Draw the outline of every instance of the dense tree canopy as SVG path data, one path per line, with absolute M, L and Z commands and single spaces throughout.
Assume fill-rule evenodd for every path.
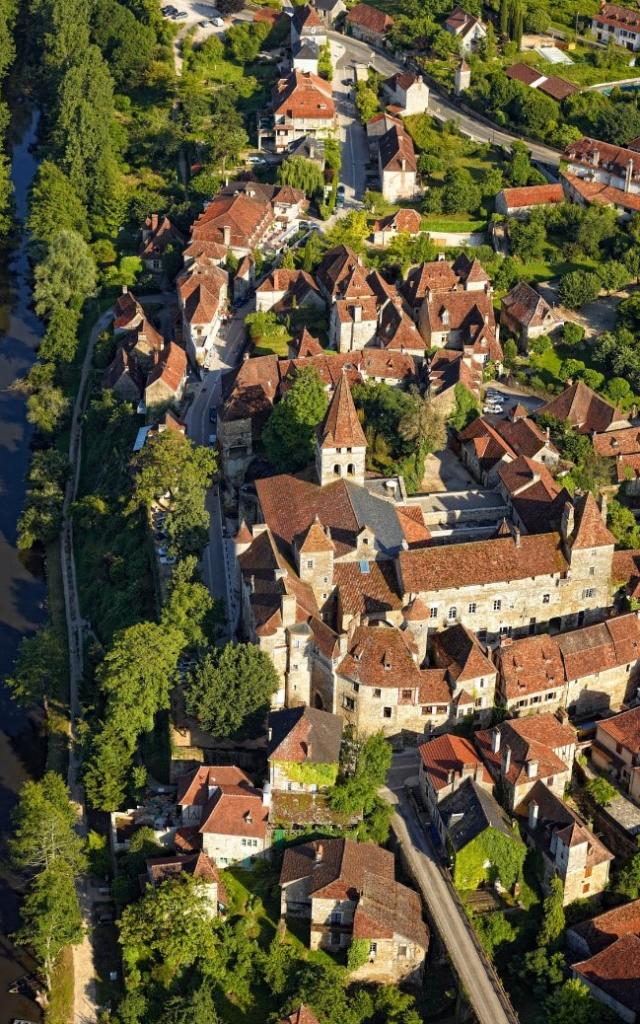
M 270 460 L 277 470 L 292 472 L 305 467 L 313 458 L 315 446 L 315 432 L 326 411 L 327 398 L 323 383 L 316 370 L 310 367 L 298 371 L 292 385 L 281 400 L 274 408 L 262 435 L 263 444 Z
M 47 772 L 40 781 L 26 781 L 20 793 L 20 798 L 13 814 L 14 835 L 9 844 L 12 863 L 17 867 L 31 874 L 36 874 L 48 868 L 56 861 L 63 861 L 74 872 L 83 867 L 82 843 L 75 831 L 76 814 L 71 804 L 64 780 L 56 772 Z
M 206 730 L 221 738 L 231 736 L 238 732 L 252 716 L 265 714 L 268 709 L 271 697 L 279 685 L 277 673 L 270 657 L 253 644 L 229 644 L 221 650 L 212 649 L 195 670 L 187 684 L 186 692 L 188 711 L 197 717 Z

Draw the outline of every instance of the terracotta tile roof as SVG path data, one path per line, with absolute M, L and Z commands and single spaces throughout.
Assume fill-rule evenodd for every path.
M 536 416 L 550 415 L 561 421 L 566 420 L 582 433 L 601 432 L 605 431 L 614 424 L 624 425 L 627 421 L 620 411 L 581 381 L 576 381 L 536 411 Z
M 373 940 L 386 938 L 391 939 L 397 936 L 401 939 L 406 939 L 420 947 L 426 954 L 429 944 L 429 931 L 422 917 L 422 905 L 418 893 L 396 881 L 390 881 L 387 877 L 365 872 L 361 893 L 353 920 L 353 938 Z
M 318 339 L 312 336 L 305 326 L 297 344 L 296 358 L 311 357 L 318 355 L 322 355 L 324 351 Z
M 297 621 L 306 622 L 310 616 L 317 616 L 319 611 L 311 586 L 301 580 L 277 548 L 270 530 L 266 529 L 259 532 L 250 545 L 238 558 L 238 563 L 244 579 L 249 586 L 249 599 L 256 633 L 260 636 L 274 635 L 282 625 L 281 609 L 283 596 L 288 594 L 296 597 Z
M 405 283 L 405 291 L 413 307 L 418 304 L 426 296 L 427 290 L 438 291 L 449 291 L 466 283 L 471 272 L 473 271 L 471 280 L 488 282 L 488 276 L 477 260 L 471 261 L 463 254 L 454 261 L 439 260 L 422 263 L 410 270 Z
M 391 627 L 381 626 L 359 626 L 355 631 L 349 645 L 348 652 L 337 668 L 337 672 L 341 675 L 354 680 L 365 686 L 380 688 L 418 688 L 421 681 L 421 674 L 413 655 L 413 640 L 410 634 Z
M 321 1024 L 311 1010 L 302 1003 L 299 1008 L 289 1015 L 281 1020 L 279 1024 Z
M 367 443 L 362 426 L 359 420 L 346 376 L 342 374 L 328 408 L 323 422 L 319 430 L 319 443 L 322 448 L 350 447 L 355 448 L 366 447 Z
M 480 19 L 470 14 L 461 7 L 456 6 L 444 23 L 445 29 L 455 35 L 466 36 L 471 29 L 476 25 L 481 25 L 482 23 Z
M 269 737 L 267 756 L 270 761 L 321 764 L 339 764 L 343 725 L 341 717 L 319 709 L 304 706 L 270 712 L 268 722 Z
M 424 355 L 425 342 L 414 322 L 399 304 L 389 301 L 385 305 L 380 316 L 377 337 L 378 341 L 388 350 L 399 350 Z
M 238 530 L 234 537 L 234 542 L 242 544 L 249 544 L 252 542 L 253 538 L 252 534 L 248 527 L 244 518 L 240 522 Z
M 464 331 L 471 332 L 472 328 L 480 328 L 487 324 L 494 328 L 495 322 L 493 305 L 490 293 L 479 291 L 457 291 L 433 290 L 425 297 L 427 321 L 431 332 Z
M 575 518 L 575 529 L 569 540 L 570 545 L 573 550 L 614 545 L 616 540 L 603 522 L 602 514 L 592 494 L 589 492 L 585 495 L 574 498 Z
M 502 300 L 502 308 L 506 310 L 511 318 L 524 327 L 529 328 L 539 326 L 545 323 L 549 317 L 555 318 L 551 307 L 541 295 L 525 282 L 518 282 Z
M 169 879 L 185 874 L 191 875 L 195 879 L 199 879 L 208 884 L 220 883 L 219 875 L 215 866 L 204 852 L 200 851 L 192 854 L 185 854 L 147 859 L 145 863 L 147 868 L 147 878 L 153 885 L 157 885 Z M 219 898 L 224 898 L 219 891 Z
M 101 383 L 103 388 L 112 389 L 125 378 L 129 379 L 140 395 L 144 385 L 144 377 L 133 354 L 129 353 L 123 346 L 118 346 L 114 358 L 103 374 Z
M 610 862 L 614 856 L 590 830 L 576 812 L 545 785 L 544 781 L 537 781 L 515 809 L 515 813 L 524 829 L 553 861 L 554 857 L 551 851 L 552 841 L 555 836 L 564 846 L 571 847 L 586 845 L 586 858 L 584 866 L 586 871 L 600 864 Z M 535 803 L 539 809 L 537 823 L 533 829 L 529 826 L 528 815 L 530 803 Z
M 348 12 L 346 21 L 350 24 L 359 26 L 377 34 L 382 35 L 393 25 L 394 19 L 380 10 L 365 3 L 359 3 Z
M 556 184 L 538 185 L 503 189 L 500 193 L 509 209 L 520 209 L 534 206 L 561 203 L 566 198 L 561 183 Z
M 417 373 L 413 358 L 408 352 L 394 351 L 392 341 L 391 346 L 382 350 L 366 347 L 357 354 L 356 364 L 367 377 L 381 378 L 387 381 L 399 381 L 408 383 L 416 379 Z
M 409 548 L 424 547 L 431 541 L 432 537 L 431 532 L 424 522 L 424 516 L 421 508 L 417 505 L 396 505 L 396 510 L 402 531 Z
M 592 181 L 564 171 L 563 176 L 568 184 L 570 192 L 575 191 L 586 203 L 594 203 L 598 205 L 613 206 L 627 210 L 640 211 L 640 195 L 632 192 L 626 192 L 609 184 L 598 181 Z
M 495 429 L 515 453 L 532 459 L 546 447 L 550 452 L 559 454 L 556 448 L 534 421 L 526 416 L 521 416 L 515 419 L 500 420 L 493 424 Z
M 182 385 L 186 376 L 187 368 L 187 358 L 185 350 L 174 342 L 169 342 L 163 353 L 162 353 L 149 373 L 146 384 L 146 390 L 159 380 L 176 394 Z
M 331 838 L 316 840 L 285 849 L 280 878 L 280 886 L 305 878 L 309 878 L 309 893 L 317 898 L 350 899 L 355 901 L 362 889 L 365 873 L 370 872 L 392 881 L 394 877 L 394 859 L 393 854 L 371 843 L 357 843 L 348 839 Z
M 251 781 L 244 771 L 238 767 L 229 765 L 221 766 L 202 765 L 192 771 L 179 777 L 177 781 L 177 802 L 180 806 L 203 805 L 209 800 L 209 787 L 225 785 L 252 787 Z
M 378 232 L 393 229 L 398 232 L 403 233 L 416 234 L 420 232 L 421 222 L 421 216 L 418 211 L 411 209 L 401 209 L 395 213 L 374 222 L 372 228 L 373 232 Z M 412 78 L 414 76 L 406 76 Z
M 602 457 L 617 457 L 621 455 L 640 454 L 640 428 L 631 426 L 630 427 L 593 434 L 592 443 L 596 454 Z
M 224 244 L 213 241 L 197 240 L 191 241 L 187 248 L 183 252 L 183 258 L 186 264 L 192 261 L 201 261 L 208 260 L 214 262 L 223 262 L 226 258 L 228 250 Z
M 510 66 L 505 69 L 505 74 L 510 78 L 521 82 L 529 86 L 545 77 L 539 71 L 529 65 L 519 62 Z
M 321 27 L 323 23 L 316 10 L 310 6 L 296 7 L 292 23 L 299 33 L 304 27 Z
M 273 112 L 276 117 L 283 116 L 296 119 L 333 120 L 335 116 L 335 105 L 333 100 L 331 83 L 315 75 L 295 69 L 287 76 L 276 83 L 273 94 Z
M 413 85 L 420 79 L 417 76 L 409 72 L 398 72 L 385 80 L 385 84 L 393 91 L 398 87 L 404 91 L 408 90 Z
M 559 535 L 555 533 L 519 537 L 519 541 L 505 537 L 401 552 L 398 558 L 405 593 L 436 592 L 454 587 L 475 586 L 496 582 L 504 582 L 506 586 L 510 580 L 564 574 L 569 566 L 563 553 Z
M 143 227 L 143 239 L 139 252 L 142 258 L 149 258 L 162 255 L 170 245 L 180 247 L 184 246 L 184 238 L 166 215 L 160 216 L 155 212 L 146 217 Z
M 634 755 L 640 754 L 640 706 L 614 716 L 598 723 L 598 730 L 604 732 Z
M 380 164 L 383 171 L 394 172 L 403 171 L 415 172 L 417 168 L 417 160 L 411 137 L 404 131 L 396 126 L 392 126 L 381 138 L 379 144 L 379 150 Z
M 599 915 L 587 921 L 581 922 L 572 926 L 569 931 L 569 935 L 575 934 L 586 943 L 592 955 L 606 948 L 623 936 L 630 934 L 640 936 L 640 899 L 636 899 Z
M 263 804 L 262 791 L 242 786 L 222 785 L 216 789 L 204 808 L 199 830 L 201 834 L 211 834 L 258 838 L 264 839 L 268 822 L 268 808 Z
M 174 833 L 174 846 L 177 853 L 198 853 L 202 848 L 202 838 L 199 833 L 197 826 L 179 826 Z
M 265 201 L 258 194 L 251 196 L 243 192 L 236 194 L 217 194 L 191 228 L 191 242 L 216 243 L 220 245 L 252 249 L 257 245 L 274 218 L 273 210 L 270 203 Z M 228 242 L 224 239 L 228 231 Z
M 339 605 L 343 613 L 351 616 L 366 615 L 382 611 L 401 609 L 401 597 L 398 592 L 394 566 L 391 560 L 379 562 L 369 562 L 368 573 L 363 573 L 358 562 L 339 562 L 334 565 L 333 582 L 338 592 Z
M 339 245 L 326 252 L 316 271 L 316 279 L 325 292 L 331 296 L 335 295 L 338 287 L 344 279 L 349 277 L 354 269 L 361 266 L 359 258 L 353 250 L 343 245 Z
M 144 317 L 144 311 L 141 305 L 131 292 L 127 291 L 120 294 L 115 301 L 113 309 L 114 318 L 113 323 L 114 328 L 121 330 L 124 329 L 131 329 L 134 325 L 136 321 Z
M 611 578 L 613 583 L 617 585 L 623 584 L 628 587 L 634 590 L 640 580 L 640 550 L 620 550 L 613 553 Z
M 440 349 L 431 360 L 429 366 L 429 394 L 436 396 L 460 383 L 464 385 L 476 398 L 480 398 L 480 386 L 482 382 L 482 369 L 465 359 L 462 352 L 449 349 Z
M 534 496 L 533 488 L 535 488 L 535 499 L 537 504 L 547 505 L 555 500 L 562 490 L 557 484 L 544 464 L 520 455 L 515 461 L 504 463 L 498 470 L 498 474 L 511 498 L 526 497 L 531 501 Z
M 419 747 L 420 758 L 433 787 L 437 792 L 447 785 L 450 771 L 461 777 L 466 773 L 477 775 L 479 781 L 491 786 L 491 776 L 468 739 L 445 733 L 430 740 Z
M 572 970 L 576 976 L 598 989 L 634 1014 L 640 1014 L 640 976 L 636 965 L 640 962 L 640 936 L 629 934 L 621 937 L 614 943 L 587 960 L 573 965 Z
M 369 295 L 363 298 L 344 300 L 346 299 L 338 299 L 334 304 L 336 315 L 341 323 L 367 322 L 373 324 L 377 323 L 377 305 L 375 299 Z
M 430 610 L 424 601 L 417 597 L 403 608 L 403 618 L 408 622 L 413 621 L 424 622 L 428 620 L 430 616 Z
M 418 693 L 418 700 L 421 705 L 437 705 L 444 706 L 448 710 L 451 699 L 451 694 L 449 686 L 446 680 L 446 670 L 437 668 L 429 668 L 420 670 L 420 681 Z
M 576 743 L 575 731 L 568 726 L 561 724 L 552 714 L 544 713 L 530 718 L 521 718 L 506 721 L 492 729 L 475 732 L 474 740 L 481 755 L 494 777 L 500 775 L 504 751 L 509 748 L 511 752 L 511 762 L 506 777 L 511 784 L 516 785 L 527 777 L 527 761 L 537 761 L 537 777 L 542 779 L 568 771 L 568 766 L 557 751 Z M 496 729 L 500 734 L 500 748 L 495 754 L 492 748 L 492 737 Z
M 474 633 L 463 625 L 457 624 L 437 634 L 434 640 L 434 659 L 437 665 L 446 669 L 451 681 L 457 685 L 485 676 L 492 677 L 496 676 L 496 668 L 487 656 Z
M 592 19 L 601 24 L 609 24 L 624 29 L 630 29 L 634 31 L 640 30 L 640 14 L 637 10 L 633 10 L 619 5 L 605 2 L 601 2 L 599 6 L 599 11 L 592 15 Z
M 633 150 L 590 138 L 586 136 L 569 144 L 564 151 L 565 158 L 569 161 L 575 161 L 591 168 L 597 165 L 613 172 L 625 179 L 628 162 L 631 161 L 633 176 L 637 177 L 640 173 L 640 153 Z
M 563 686 L 565 681 L 564 663 L 556 638 L 544 634 L 524 638 L 507 643 L 500 647 L 498 653 L 498 662 L 504 695 L 508 701 L 516 700 L 537 693 Z
M 327 551 L 334 552 L 335 548 L 330 536 L 321 524 L 317 514 L 314 521 L 308 528 L 298 546 L 299 553 L 306 552 L 318 553 Z

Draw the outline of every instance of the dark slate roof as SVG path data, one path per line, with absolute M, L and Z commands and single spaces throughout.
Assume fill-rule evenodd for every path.
M 456 791 L 445 798 L 439 805 L 439 813 L 447 829 L 448 836 L 455 851 L 461 850 L 489 827 L 499 830 L 510 838 L 516 837 L 506 813 L 492 796 L 472 779 L 467 779 Z M 463 817 L 449 824 L 452 816 L 462 813 Z
M 303 719 L 306 726 L 304 739 L 307 745 L 307 752 L 303 760 L 308 763 L 334 764 L 339 762 L 343 725 L 342 718 L 329 712 L 306 706 L 302 706 L 270 712 L 268 722 L 270 737 L 267 754 L 269 758 L 284 743 L 283 752 L 287 752 L 286 740 L 294 731 Z M 281 759 L 300 761 L 300 757 L 288 756 Z

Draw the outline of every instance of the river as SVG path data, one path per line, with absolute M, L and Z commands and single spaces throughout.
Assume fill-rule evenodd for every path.
M 27 209 L 28 191 L 38 165 L 31 151 L 36 138 L 38 118 L 35 113 L 23 127 L 12 148 L 12 179 L 14 184 L 16 213 L 20 223 L 20 235 L 10 257 L 7 281 L 2 282 L 7 291 L 6 302 L 0 309 L 0 490 L 0 681 L 0 830 L 5 837 L 10 827 L 10 815 L 22 782 L 43 771 L 44 742 L 37 734 L 25 713 L 16 707 L 3 681 L 11 672 L 19 640 L 43 622 L 44 583 L 33 575 L 16 549 L 16 523 L 24 503 L 26 473 L 29 461 L 32 430 L 27 422 L 24 396 L 10 389 L 13 382 L 25 374 L 33 362 L 43 328 L 31 308 L 31 287 L 27 251 L 27 239 L 23 224 Z M 0 1024 L 7 1024 L 15 1015 L 40 1020 L 40 1009 L 22 996 L 6 994 L 8 986 L 31 966 L 22 949 L 14 949 L 8 937 L 18 926 L 18 900 L 4 871 L 0 869 Z

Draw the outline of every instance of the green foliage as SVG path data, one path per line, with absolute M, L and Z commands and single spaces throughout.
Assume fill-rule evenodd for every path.
M 56 449 L 44 449 L 33 453 L 31 463 L 28 471 L 26 505 L 19 519 L 17 544 L 20 550 L 29 550 L 37 543 L 46 544 L 56 539 L 60 531 L 64 494 L 63 490 L 68 468 L 66 457 Z
M 22 926 L 16 937 L 16 942 L 28 946 L 42 968 L 47 988 L 49 988 L 54 965 L 65 946 L 80 942 L 83 934 L 82 918 L 75 887 L 73 871 L 67 862 L 58 858 L 48 865 L 35 879 L 21 906 Z
M 603 777 L 598 777 L 589 780 L 585 787 L 586 791 L 593 800 L 599 805 L 605 807 L 618 796 L 618 791 L 608 780 Z
M 23 637 L 19 645 L 12 676 L 6 680 L 11 690 L 13 697 L 21 706 L 29 707 L 59 693 L 60 683 L 66 676 L 67 668 L 67 652 L 56 630 L 47 624 L 31 636 Z
M 378 795 L 378 791 L 385 782 L 392 758 L 392 751 L 382 732 L 370 735 L 364 742 L 354 743 L 349 763 L 343 763 L 338 782 L 329 795 L 330 806 L 337 812 L 356 815 L 363 814 L 365 819 L 359 828 L 358 835 L 359 839 L 383 843 L 388 836 L 391 808 Z
M 463 430 L 466 426 L 480 414 L 480 410 L 479 403 L 470 391 L 463 385 L 459 383 L 454 387 L 455 403 L 455 408 L 448 421 L 453 428 L 459 431 Z
M 562 277 L 559 290 L 559 298 L 562 304 L 572 309 L 578 309 L 587 303 L 593 301 L 599 295 L 601 284 L 600 279 L 596 274 L 578 270 L 570 272 Z
M 616 892 L 630 900 L 635 900 L 640 898 L 640 853 L 637 853 L 628 861 L 620 871 L 614 883 L 614 888 Z
M 331 52 L 330 45 L 327 41 L 323 46 L 320 47 L 318 58 L 318 72 L 321 77 L 331 82 L 333 78 L 333 66 L 331 58 Z
M 19 801 L 12 815 L 14 836 L 8 841 L 12 865 L 32 875 L 47 869 L 57 862 L 64 862 L 72 872 L 79 872 L 84 866 L 81 838 L 75 833 L 76 813 L 70 802 L 67 788 L 61 776 L 54 772 L 47 772 L 39 782 L 27 781 L 21 789 Z
M 289 185 L 302 191 L 310 198 L 317 193 L 321 193 L 324 185 L 324 175 L 318 164 L 303 157 L 293 156 L 285 159 L 278 169 L 278 181 L 284 185 Z
M 279 685 L 278 676 L 270 657 L 253 644 L 229 644 L 221 650 L 211 650 L 192 674 L 186 685 L 186 699 L 188 711 L 199 719 L 204 729 L 221 738 L 232 736 L 249 724 L 254 717 L 263 718 L 269 706 L 271 697 Z
M 357 253 L 363 253 L 365 241 L 369 234 L 369 226 L 366 211 L 362 210 L 352 210 L 343 218 L 339 220 L 326 232 L 325 237 L 326 244 L 330 247 L 344 245 L 352 249 Z
M 338 765 L 314 763 L 283 762 L 279 761 L 274 764 L 287 775 L 290 780 L 306 785 L 316 785 L 321 788 L 335 785 L 338 773 Z
M 241 23 L 230 25 L 225 34 L 225 40 L 228 51 L 235 61 L 241 64 L 249 63 L 255 61 L 262 46 L 270 30 L 269 25 L 265 23 L 256 22 L 252 23 Z
M 116 0 L 102 0 L 95 12 L 93 20 L 93 38 L 103 53 L 116 84 L 122 88 L 130 88 L 142 85 L 154 54 L 156 35 L 152 27 L 141 22 L 125 4 Z
M 305 467 L 313 459 L 315 448 L 315 432 L 325 413 L 328 404 L 323 382 L 314 368 L 308 367 L 298 372 L 292 385 L 280 402 L 275 406 L 262 433 L 262 440 L 268 457 L 278 471 L 294 472 Z
M 617 545 L 625 549 L 635 549 L 640 543 L 640 530 L 632 510 L 613 498 L 607 506 L 607 526 L 616 539 Z M 605 779 L 595 780 L 605 782 L 607 786 L 611 785 Z
M 107 836 L 90 829 L 87 835 L 86 849 L 89 865 L 89 871 L 94 877 L 102 879 L 111 874 L 111 859 Z
M 78 310 L 86 297 L 94 291 L 96 284 L 95 262 L 91 251 L 81 235 L 71 230 L 61 230 L 52 236 L 48 245 L 46 256 L 36 267 L 34 273 L 34 295 L 36 310 L 39 315 L 50 316 L 60 304 L 70 305 Z
M 479 187 L 475 184 L 469 171 L 459 167 L 452 167 L 446 171 L 442 193 L 442 210 L 446 213 L 474 212 L 480 206 L 481 194 Z
M 558 948 L 562 941 L 565 927 L 565 916 L 563 903 L 564 897 L 564 890 L 563 883 L 558 877 L 554 876 L 549 883 L 549 892 L 544 901 L 542 912 L 542 922 L 537 939 L 538 945 L 552 951 Z
M 353 398 L 363 422 L 368 444 L 367 453 L 367 467 L 388 476 L 398 474 L 403 475 L 408 491 L 413 492 L 418 489 L 423 476 L 425 455 L 430 451 L 442 446 L 443 426 L 441 419 L 429 402 L 413 394 L 407 394 L 381 382 L 369 382 L 353 387 Z
M 479 915 L 474 915 L 472 919 L 474 927 L 483 948 L 489 957 L 493 958 L 495 951 L 504 943 L 510 943 L 515 939 L 517 932 L 504 914 L 497 911 Z
M 463 890 L 476 889 L 484 882 L 498 879 L 506 889 L 510 889 L 520 877 L 527 849 L 515 830 L 512 836 L 505 835 L 502 831 L 488 827 L 477 837 L 456 853 L 453 872 L 454 882 L 457 888 Z
M 347 954 L 347 967 L 350 972 L 354 972 L 364 965 L 368 961 L 370 944 L 369 940 L 352 938 Z
M 68 178 L 56 164 L 49 160 L 44 160 L 39 167 L 31 191 L 27 226 L 33 243 L 48 244 L 62 230 L 75 232 L 85 239 L 89 236 L 86 211 Z
M 50 315 L 47 329 L 39 349 L 39 359 L 45 362 L 60 363 L 71 363 L 76 355 L 78 344 L 78 336 L 79 314 L 77 310 L 60 303 L 53 306 Z
M 355 87 L 355 105 L 361 120 L 365 124 L 377 113 L 380 108 L 377 93 L 366 81 L 358 81 Z
M 601 1024 L 611 1024 L 618 1019 L 606 1006 L 592 996 L 587 986 L 581 981 L 577 979 L 570 979 L 560 988 L 554 991 L 547 1001 L 546 1008 L 548 1024 L 593 1024 L 594 1020 Z
M 290 335 L 286 327 L 279 322 L 276 314 L 272 311 L 257 311 L 246 316 L 244 320 L 255 348 L 256 354 L 268 354 L 272 352 L 282 357 L 287 354 Z M 256 263 L 256 274 L 258 274 L 258 267 Z

